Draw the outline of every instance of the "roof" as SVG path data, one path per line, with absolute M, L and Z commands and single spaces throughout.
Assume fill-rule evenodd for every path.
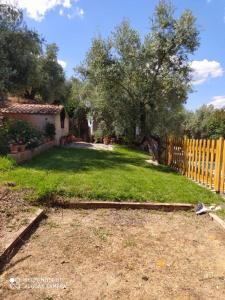
M 1 107 L 0 108 L 0 114 L 40 114 L 49 115 L 47 114 L 54 115 L 58 114 L 65 108 L 61 105 L 57 105 L 39 104 L 20 104 L 17 103 L 13 104 L 8 104 L 7 106 Z

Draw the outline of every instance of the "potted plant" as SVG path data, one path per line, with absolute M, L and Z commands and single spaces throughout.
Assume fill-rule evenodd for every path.
M 12 143 L 9 144 L 10 148 L 10 152 L 11 154 L 15 154 L 18 153 L 18 144 Z
M 26 148 L 26 145 L 23 140 L 20 140 L 18 143 L 18 151 L 20 152 L 24 152 Z
M 114 138 L 113 136 L 110 141 L 111 144 L 115 144 L 116 140 L 115 136 Z
M 109 145 L 110 143 L 110 138 L 106 136 L 106 137 L 103 138 L 103 142 L 105 145 Z
M 66 143 L 66 137 L 64 135 L 62 138 L 61 136 L 60 143 L 61 145 L 65 145 Z
M 55 125 L 51 123 L 47 123 L 45 127 L 45 137 L 49 139 L 47 140 L 50 141 L 54 140 L 55 134 L 56 134 Z

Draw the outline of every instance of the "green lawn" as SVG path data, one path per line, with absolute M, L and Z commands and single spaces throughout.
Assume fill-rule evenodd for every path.
M 206 189 L 201 187 L 166 167 L 162 166 L 152 166 L 144 161 L 150 158 L 144 153 L 117 146 L 113 152 L 107 151 L 100 151 L 84 149 L 69 149 L 55 148 L 38 156 L 28 163 L 19 166 L 15 166 L 5 159 L 0 159 L 0 183 L 9 182 L 15 182 L 19 188 L 34 188 L 33 198 L 43 198 L 53 194 L 58 194 L 73 197 L 77 197 L 89 199 L 98 199 L 121 200 L 172 202 L 184 202 L 195 203 L 199 202 L 210 203 L 215 203 L 222 202 L 222 198 Z

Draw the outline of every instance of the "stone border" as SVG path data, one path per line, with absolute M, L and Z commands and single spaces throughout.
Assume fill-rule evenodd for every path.
M 100 201 L 96 201 L 74 202 L 57 202 L 57 201 L 53 203 L 53 206 L 56 206 L 64 208 L 77 209 L 99 209 L 103 208 L 108 209 L 112 208 L 117 209 L 139 209 L 156 210 L 160 210 L 169 212 L 174 211 L 189 211 L 194 209 L 194 205 L 190 204 L 174 203 L 155 203 L 147 202 L 143 203 L 131 202 L 116 202 Z
M 209 213 L 210 218 L 214 221 L 221 227 L 225 230 L 225 223 L 221 218 L 216 215 L 212 213 Z
M 30 233 L 34 226 L 38 224 L 42 219 L 44 216 L 44 210 L 42 209 L 38 209 L 38 210 L 30 220 L 28 225 L 23 226 L 22 228 L 17 231 L 16 236 L 13 241 L 9 242 L 9 243 L 4 251 L 0 256 L 0 272 L 1 270 L 1 266 L 3 265 L 11 259 L 16 252 L 16 249 L 19 248 L 20 243 L 24 241 L 25 237 L 28 233 Z
M 20 152 L 13 154 L 8 154 L 8 156 L 12 158 L 18 163 L 23 163 L 30 160 L 34 157 L 50 149 L 55 146 L 56 146 L 56 142 L 55 141 L 51 141 L 47 143 L 41 145 L 36 148 L 30 150 L 26 150 L 22 152 Z

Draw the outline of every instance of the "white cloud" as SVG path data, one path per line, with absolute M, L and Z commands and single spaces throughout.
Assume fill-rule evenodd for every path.
M 81 17 L 85 16 L 84 15 L 84 10 L 81 8 L 77 7 L 76 10 L 77 15 Z
M 64 0 L 63 5 L 65 8 L 71 8 L 72 5 L 70 0 Z
M 193 84 L 197 85 L 200 84 L 201 84 L 208 80 L 207 79 L 211 78 L 222 77 L 224 72 L 222 67 L 219 62 L 215 61 L 209 61 L 206 59 L 199 61 L 194 61 L 191 63 L 191 67 L 193 70 Z
M 59 11 L 59 15 L 62 16 L 63 16 L 64 12 L 63 9 L 60 9 Z
M 71 19 L 78 16 L 81 18 L 83 18 L 84 14 L 84 10 L 82 8 L 76 7 L 76 8 L 72 13 L 68 13 L 67 16 L 70 20 Z
M 216 108 L 221 108 L 225 107 L 225 96 L 217 96 L 213 97 L 213 98 L 209 104 L 208 102 L 208 105 L 212 105 Z
M 62 60 L 58 60 L 58 62 L 63 68 L 64 70 L 66 68 L 67 64 L 66 62 Z
M 33 19 L 37 21 L 42 21 L 44 18 L 47 12 L 53 9 L 58 6 L 64 7 L 66 9 L 72 9 L 72 4 L 77 2 L 80 0 L 34 0 L 36 1 L 30 0 L 16 0 L 18 1 L 12 0 L 0 0 L 0 3 L 8 3 L 15 4 L 16 1 L 18 7 L 25 10 L 26 11 L 28 16 Z M 79 9 L 78 7 L 75 9 Z

